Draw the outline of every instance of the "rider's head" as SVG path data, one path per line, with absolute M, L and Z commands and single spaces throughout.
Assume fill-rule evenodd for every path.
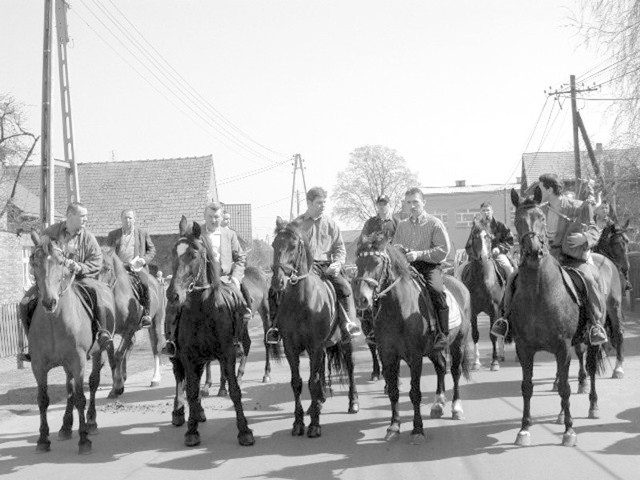
M 486 201 L 482 203 L 480 207 L 481 219 L 482 220 L 486 222 L 490 222 L 492 220 L 493 216 L 493 208 L 491 203 L 487 201 Z
M 135 223 L 135 213 L 133 209 L 124 209 L 121 213 L 122 230 L 126 233 L 130 232 L 133 227 Z
M 327 195 L 327 191 L 320 187 L 314 187 L 307 191 L 306 195 L 307 205 L 307 212 L 312 218 L 316 218 L 322 215 L 324 211 L 325 207 L 326 199 Z
M 67 231 L 73 235 L 80 231 L 83 227 L 84 228 L 87 222 L 87 216 L 88 212 L 86 207 L 82 203 L 78 202 L 73 202 L 68 205 L 66 212 L 66 227 Z
M 206 228 L 211 231 L 216 229 L 220 227 L 223 218 L 223 214 L 222 205 L 217 202 L 211 202 L 205 207 L 204 216 Z
M 420 188 L 414 187 L 406 191 L 405 196 L 405 202 L 409 205 L 411 214 L 414 218 L 418 218 L 424 210 L 424 195 Z
M 378 197 L 376 201 L 376 210 L 378 214 L 381 218 L 385 218 L 388 216 L 390 209 L 388 196 L 383 194 Z
M 539 186 L 541 190 L 542 194 L 542 201 L 544 202 L 550 199 L 551 195 L 558 196 L 562 194 L 563 187 L 557 175 L 553 174 L 544 174 L 539 177 Z

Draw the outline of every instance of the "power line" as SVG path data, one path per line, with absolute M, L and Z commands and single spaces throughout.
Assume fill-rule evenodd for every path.
M 260 174 L 273 169 L 284 164 L 289 162 L 291 160 L 287 159 L 287 160 L 268 166 L 259 169 L 246 172 L 222 179 L 218 183 L 218 185 L 223 185 L 231 183 Z

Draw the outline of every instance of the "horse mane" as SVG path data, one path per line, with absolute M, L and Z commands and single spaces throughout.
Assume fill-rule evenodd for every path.
M 300 221 L 295 220 L 283 226 L 277 226 L 274 232 L 276 236 L 280 234 L 287 234 L 291 236 L 295 236 L 299 237 L 302 241 L 303 246 L 307 259 L 307 267 L 310 272 L 314 262 L 314 258 L 309 245 L 300 230 Z
M 129 281 L 129 276 L 128 272 L 125 267 L 124 263 L 116 253 L 114 248 L 110 246 L 103 246 L 101 247 L 103 254 L 103 261 L 107 266 L 111 267 L 112 272 L 115 277 L 116 281 Z
M 409 264 L 403 251 L 398 247 L 390 244 L 387 237 L 384 234 L 381 233 L 368 236 L 361 237 L 357 246 L 356 254 L 358 257 L 361 253 L 370 252 L 383 252 L 387 254 L 390 260 L 390 264 L 393 272 L 398 276 L 405 278 L 412 278 L 412 272 Z

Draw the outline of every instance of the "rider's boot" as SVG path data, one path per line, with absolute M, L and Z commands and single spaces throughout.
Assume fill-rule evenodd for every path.
M 177 350 L 175 340 L 175 335 L 178 318 L 178 308 L 174 301 L 168 300 L 165 317 L 165 321 L 166 341 L 160 352 L 162 354 L 171 357 L 175 357 Z
M 19 314 L 24 330 L 25 337 L 28 337 L 29 330 L 32 317 L 38 302 L 38 290 L 32 288 L 21 301 L 19 305 Z M 31 357 L 28 351 L 26 352 L 20 352 L 17 356 L 17 360 L 22 361 L 31 362 Z
M 449 308 L 445 308 L 438 311 L 437 332 L 433 347 L 435 349 L 445 349 L 448 345 L 449 323 Z

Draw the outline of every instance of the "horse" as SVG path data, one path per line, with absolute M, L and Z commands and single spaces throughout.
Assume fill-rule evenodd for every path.
M 276 316 L 276 322 L 282 335 L 284 350 L 291 372 L 291 384 L 295 399 L 294 420 L 292 436 L 300 436 L 305 434 L 304 413 L 300 399 L 302 388 L 302 379 L 300 373 L 300 356 L 306 350 L 310 363 L 310 374 L 308 385 L 311 395 L 311 404 L 308 410 L 311 420 L 306 434 L 310 438 L 321 437 L 320 412 L 325 399 L 325 388 L 331 380 L 325 377 L 325 360 L 333 368 L 336 378 L 343 382 L 345 375 L 349 385 L 349 402 L 348 413 L 356 413 L 360 410 L 355 382 L 351 343 L 338 341 L 334 346 L 326 348 L 334 326 L 332 320 L 337 313 L 335 294 L 314 268 L 311 250 L 299 230 L 295 222 L 288 224 L 278 217 L 273 245 L 273 273 L 271 287 L 281 295 Z M 278 353 L 272 349 L 273 359 L 278 359 Z
M 114 296 L 116 316 L 116 333 L 120 335 L 121 341 L 115 352 L 115 368 L 112 373 L 113 385 L 107 397 L 116 398 L 123 394 L 127 375 L 126 362 L 134 342 L 135 333 L 140 329 L 139 321 L 142 314 L 142 309 L 135 279 L 127 270 L 125 266 L 112 247 L 102 246 L 103 266 L 97 278 L 110 286 Z M 154 360 L 154 371 L 151 383 L 151 387 L 159 386 L 161 378 L 158 342 L 163 335 L 165 310 L 164 299 L 164 289 L 152 275 L 148 275 L 149 281 L 150 311 L 149 313 L 152 319 L 152 327 L 148 329 Z
M 49 404 L 47 385 L 48 371 L 62 365 L 66 375 L 67 402 L 58 438 L 64 440 L 72 438 L 73 408 L 77 410 L 79 421 L 79 454 L 91 453 L 92 444 L 87 435 L 97 433 L 95 397 L 100 381 L 100 373 L 104 363 L 103 355 L 94 339 L 92 320 L 92 309 L 83 295 L 73 273 L 65 265 L 65 258 L 61 246 L 46 235 L 41 238 L 33 231 L 31 237 L 36 247 L 29 260 L 39 292 L 38 304 L 33 315 L 28 337 L 31 355 L 31 366 L 37 385 L 37 398 L 40 415 L 40 433 L 36 449 L 37 453 L 50 451 L 49 428 L 46 415 Z M 96 294 L 106 311 L 107 328 L 112 330 L 115 319 L 113 308 L 113 295 L 107 286 L 96 281 Z M 85 365 L 90 355 L 92 359 L 92 368 L 89 380 L 90 400 L 85 418 L 86 398 L 83 390 Z M 113 346 L 108 349 L 109 360 L 113 363 Z
M 442 417 L 446 402 L 445 387 L 446 360 L 443 349 L 433 349 L 434 336 L 430 331 L 429 324 L 437 321 L 432 308 L 426 319 L 420 288 L 415 283 L 408 263 L 401 248 L 388 244 L 386 237 L 376 234 L 361 239 L 357 252 L 356 265 L 358 269 L 357 277 L 353 280 L 355 304 L 359 310 L 373 309 L 375 322 L 376 340 L 391 407 L 392 417 L 384 440 L 396 440 L 400 433 L 398 374 L 401 359 L 409 365 L 411 380 L 410 396 L 414 414 L 413 418 L 412 443 L 421 445 L 425 440 L 420 404 L 422 395 L 420 385 L 424 355 L 428 356 L 434 365 L 437 377 L 437 387 L 435 400 L 431 410 L 431 418 Z M 472 355 L 468 340 L 470 329 L 470 297 L 467 288 L 458 280 L 445 274 L 444 281 L 447 290 L 452 294 L 461 310 L 460 323 L 449 330 L 448 343 L 451 356 L 451 373 L 453 381 L 452 419 L 457 420 L 464 418 L 459 392 L 459 381 L 461 373 L 469 380 Z
M 474 360 L 473 369 L 477 371 L 481 367 L 478 345 L 479 336 L 477 316 L 481 313 L 486 313 L 489 317 L 490 329 L 501 312 L 501 305 L 505 290 L 506 279 L 502 279 L 497 270 L 497 264 L 492 256 L 491 235 L 478 221 L 474 220 L 470 235 L 471 255 L 461 274 L 461 280 L 468 289 L 471 297 L 471 314 L 472 336 L 474 344 Z M 492 346 L 492 354 L 491 371 L 497 371 L 500 367 L 500 360 L 504 360 L 504 352 L 502 347 L 502 355 L 498 353 L 497 345 L 498 340 L 495 336 L 490 334 Z
M 262 270 L 256 267 L 250 266 L 245 269 L 243 283 L 248 290 L 252 301 L 251 308 L 252 312 L 258 312 L 262 321 L 263 331 L 266 332 L 270 327 L 268 296 L 269 285 L 266 277 Z M 247 359 L 251 345 L 251 340 L 247 329 L 243 334 L 240 340 L 243 346 L 245 354 L 240 360 L 237 372 L 237 381 L 241 385 Z M 271 380 L 270 374 L 271 372 L 270 351 L 263 336 L 266 354 L 265 367 L 262 382 L 268 384 Z M 206 376 L 204 385 L 201 390 L 201 395 L 209 397 L 212 384 L 211 364 L 209 362 L 206 367 Z M 226 376 L 221 367 L 220 376 L 220 386 L 217 396 L 223 396 L 228 395 Z
M 627 234 L 629 227 L 629 218 L 624 225 L 618 226 L 613 222 L 609 222 L 603 229 L 602 233 L 598 242 L 592 252 L 600 254 L 609 259 L 617 268 L 620 275 L 621 285 L 626 285 L 626 280 L 623 272 L 629 272 L 630 266 L 628 247 L 629 241 Z M 624 368 L 623 370 L 624 356 L 623 339 L 624 329 L 623 325 L 624 319 L 624 313 L 620 304 L 613 299 L 608 299 L 606 326 L 610 333 L 610 340 L 611 344 L 616 350 L 616 363 L 612 377 L 619 379 L 624 377 Z
M 558 418 L 565 426 L 562 442 L 564 446 L 575 446 L 577 439 L 573 426 L 569 402 L 571 391 L 568 379 L 571 356 L 571 342 L 579 326 L 580 308 L 566 288 L 560 264 L 550 253 L 547 244 L 546 217 L 540 207 L 541 191 L 537 188 L 533 196 L 522 200 L 516 189 L 511 190 L 511 199 L 515 208 L 515 225 L 519 239 L 521 258 L 518 273 L 514 281 L 515 290 L 508 307 L 507 317 L 511 326 L 509 335 L 515 340 L 517 355 L 521 365 L 523 378 L 521 388 L 524 406 L 521 426 L 514 444 L 521 446 L 530 445 L 531 439 L 529 428 L 531 424 L 530 403 L 533 390 L 532 379 L 535 353 L 539 351 L 547 351 L 555 355 L 558 373 L 558 391 L 561 398 L 561 412 Z M 596 418 L 598 409 L 594 376 L 604 368 L 602 350 L 596 346 L 588 346 L 586 366 L 591 382 L 589 417 Z
M 230 396 L 233 402 L 239 432 L 237 437 L 240 445 L 249 446 L 256 442 L 244 414 L 241 398 L 241 391 L 235 374 L 235 349 L 233 343 L 233 326 L 235 319 L 231 306 L 230 289 L 220 282 L 220 264 L 216 261 L 209 261 L 201 235 L 201 227 L 196 221 L 189 229 L 187 219 L 183 216 L 179 224 L 180 237 L 172 250 L 173 274 L 167 293 L 167 297 L 178 302 L 180 313 L 176 336 L 176 356 L 171 358 L 176 384 L 172 423 L 177 426 L 184 424 L 184 394 L 185 390 L 189 406 L 189 414 L 185 436 L 185 446 L 195 446 L 201 444 L 197 423 L 206 420 L 200 401 L 199 387 L 202 374 L 206 363 L 215 360 L 219 361 L 228 380 Z

